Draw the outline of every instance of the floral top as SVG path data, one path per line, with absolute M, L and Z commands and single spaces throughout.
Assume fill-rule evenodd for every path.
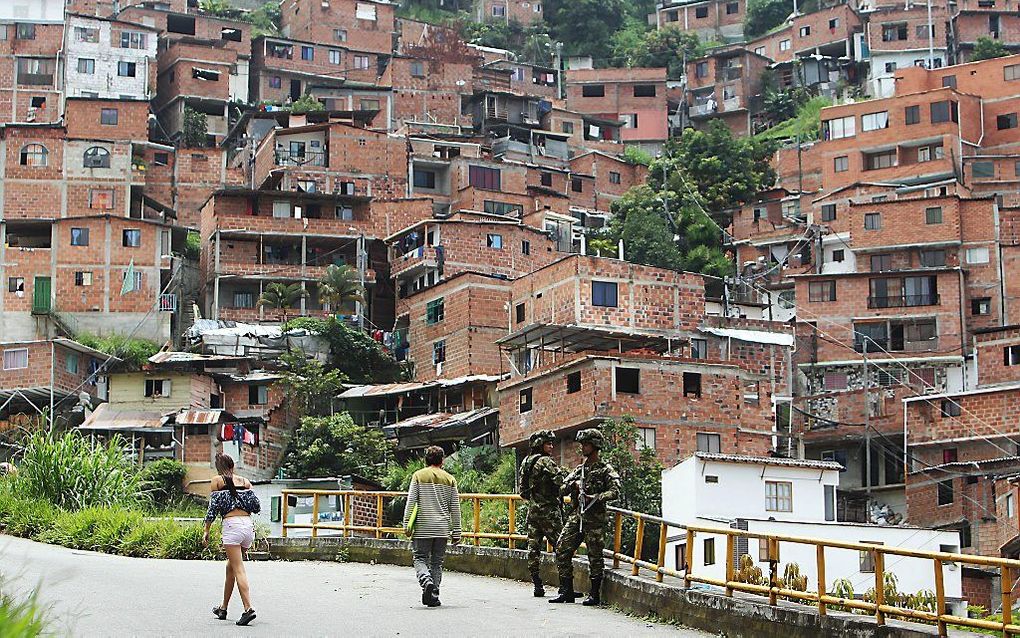
M 236 499 L 228 488 L 217 491 L 211 492 L 209 507 L 205 519 L 208 523 L 214 521 L 217 516 L 222 517 L 236 509 L 240 509 L 254 515 L 261 511 L 261 505 L 257 495 L 250 489 L 238 489 Z

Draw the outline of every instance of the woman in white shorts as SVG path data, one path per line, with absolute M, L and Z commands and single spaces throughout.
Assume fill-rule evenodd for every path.
M 217 516 L 222 517 L 222 544 L 227 555 L 226 576 L 222 604 L 213 608 L 213 614 L 221 620 L 226 619 L 228 604 L 236 584 L 245 610 L 236 624 L 247 625 L 257 616 L 250 603 L 249 585 L 243 560 L 243 551 L 247 551 L 254 541 L 254 524 L 250 514 L 260 513 L 260 503 L 249 480 L 233 475 L 234 461 L 229 455 L 218 453 L 215 458 L 215 465 L 219 474 L 212 479 L 209 509 L 205 518 L 204 545 L 208 545 L 210 528 Z

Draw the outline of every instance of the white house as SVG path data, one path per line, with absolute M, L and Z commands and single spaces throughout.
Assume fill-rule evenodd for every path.
M 68 14 L 65 29 L 64 95 L 68 97 L 95 97 L 107 99 L 150 99 L 156 61 L 158 31 L 152 27 L 96 17 Z
M 671 522 L 707 527 L 736 528 L 761 533 L 878 544 L 918 550 L 959 552 L 959 532 L 904 526 L 885 526 L 840 522 L 836 517 L 835 497 L 841 465 L 830 461 L 822 461 L 738 456 L 713 453 L 698 453 L 662 473 L 662 516 Z M 874 567 L 870 553 L 841 549 L 825 550 L 827 589 L 832 592 L 835 579 L 848 578 L 858 596 L 875 585 Z M 922 589 L 934 590 L 934 570 L 931 560 L 888 556 L 885 568 L 896 575 L 900 592 L 914 593 Z M 693 556 L 693 573 L 722 580 L 725 576 L 726 536 L 697 533 Z M 787 564 L 795 561 L 808 579 L 809 590 L 817 587 L 816 552 L 814 545 L 781 542 L 779 576 Z M 665 565 L 679 571 L 685 570 L 686 532 L 670 527 Z M 960 568 L 955 564 L 944 566 L 944 583 L 947 600 L 964 611 Z M 749 554 L 765 574 L 770 573 L 767 552 L 755 538 L 738 540 L 737 554 Z

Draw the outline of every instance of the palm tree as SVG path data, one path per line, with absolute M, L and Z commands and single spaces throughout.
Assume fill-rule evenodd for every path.
M 284 322 L 287 320 L 287 309 L 292 307 L 301 299 L 307 296 L 307 291 L 302 288 L 300 283 L 286 284 L 275 282 L 267 285 L 258 300 L 257 305 L 261 307 L 269 306 L 268 307 L 282 310 Z
M 320 300 L 328 302 L 333 309 L 338 309 L 346 302 L 350 301 L 365 302 L 364 290 L 360 282 L 360 274 L 348 265 L 328 265 L 319 283 L 319 296 Z

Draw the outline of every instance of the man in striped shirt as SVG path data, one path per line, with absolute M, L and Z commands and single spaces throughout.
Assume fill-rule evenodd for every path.
M 442 469 L 445 454 L 442 448 L 431 445 L 425 452 L 426 467 L 414 473 L 411 480 L 404 516 L 404 527 L 408 527 L 412 513 L 417 506 L 417 513 L 411 526 L 413 562 L 419 583 L 422 588 L 422 603 L 430 607 L 440 606 L 439 591 L 442 575 L 442 567 L 448 539 L 458 544 L 461 538 L 461 521 L 459 496 L 455 478 Z

